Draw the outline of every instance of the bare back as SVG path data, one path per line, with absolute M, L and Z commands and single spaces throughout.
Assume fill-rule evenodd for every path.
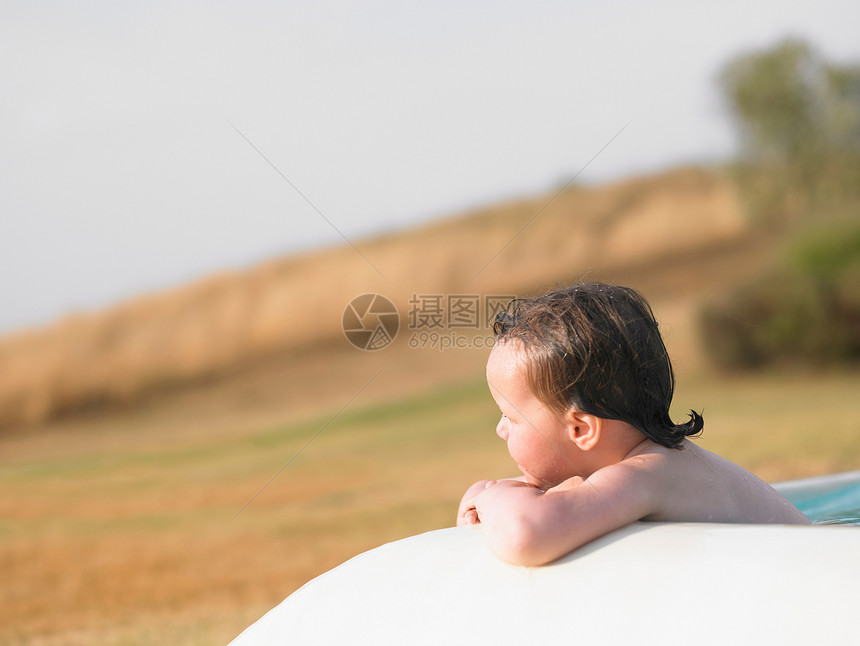
M 657 478 L 646 478 L 658 488 L 654 493 L 656 502 L 654 511 L 642 519 L 648 521 L 808 524 L 809 520 L 771 486 L 741 467 L 688 441 L 681 450 L 662 447 L 649 441 L 640 446 L 627 459 L 637 464 L 637 470 L 642 469 Z

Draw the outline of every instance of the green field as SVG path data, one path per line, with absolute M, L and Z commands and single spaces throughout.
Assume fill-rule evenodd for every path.
M 219 435 L 215 438 L 190 437 L 149 443 L 140 433 L 129 433 L 96 450 L 97 443 L 30 442 L 28 449 L 0 459 L 0 564 L 4 581 L 0 593 L 0 644 L 225 644 L 247 625 L 309 579 L 360 552 L 392 540 L 452 524 L 460 495 L 473 480 L 515 475 L 503 443 L 494 434 L 497 413 L 481 379 L 384 405 L 363 408 L 359 399 L 344 410 L 287 425 Z M 707 426 L 699 443 L 736 461 L 770 481 L 860 468 L 860 372 L 726 379 L 703 378 L 680 384 L 676 397 L 676 417 L 691 407 L 704 411 Z

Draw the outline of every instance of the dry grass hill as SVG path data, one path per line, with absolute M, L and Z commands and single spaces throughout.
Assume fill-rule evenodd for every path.
M 171 392 L 221 387 L 224 406 L 236 395 L 234 404 L 266 410 L 266 406 L 306 406 L 316 395 L 323 406 L 327 397 L 340 398 L 337 375 L 350 372 L 352 364 L 370 365 L 379 360 L 348 346 L 340 330 L 343 307 L 356 295 L 378 291 L 394 301 L 404 319 L 411 294 L 523 294 L 582 277 L 624 281 L 643 289 L 665 319 L 688 323 L 691 303 L 699 296 L 744 273 L 762 259 L 761 244 L 749 234 L 733 185 L 718 170 L 684 168 L 596 187 L 578 187 L 489 207 L 388 236 L 356 241 L 360 253 L 345 245 L 265 262 L 241 272 L 225 273 L 160 293 L 142 296 L 100 312 L 72 314 L 45 328 L 21 331 L 0 340 L 0 429 L 29 427 L 84 412 L 126 406 Z M 395 371 L 380 384 L 393 389 L 420 388 L 478 365 L 465 357 L 403 355 L 407 331 L 403 328 L 398 345 L 388 350 L 386 360 L 413 364 L 412 381 Z M 688 329 L 675 340 L 677 360 L 696 362 L 696 351 Z M 303 377 L 290 378 L 301 366 Z

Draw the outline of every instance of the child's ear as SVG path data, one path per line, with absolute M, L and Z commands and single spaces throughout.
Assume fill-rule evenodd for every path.
M 582 450 L 587 451 L 593 449 L 599 442 L 603 428 L 603 419 L 593 415 L 574 409 L 570 409 L 565 414 L 569 438 Z

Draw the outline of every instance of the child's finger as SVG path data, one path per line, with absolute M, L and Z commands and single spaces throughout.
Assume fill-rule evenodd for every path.
M 472 513 L 476 513 L 474 507 L 464 506 L 466 507 L 459 509 L 458 513 L 456 525 L 459 527 L 467 524 L 471 524 L 467 517 Z

